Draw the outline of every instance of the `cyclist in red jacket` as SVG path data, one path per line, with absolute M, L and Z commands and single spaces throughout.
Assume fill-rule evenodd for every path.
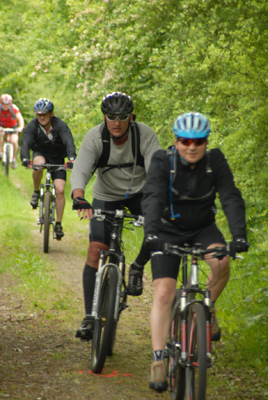
M 17 167 L 16 159 L 16 155 L 18 150 L 18 132 L 22 132 L 24 127 L 24 120 L 21 114 L 19 109 L 16 105 L 12 103 L 13 99 L 11 95 L 7 94 L 4 94 L 0 96 L 0 159 L 2 159 L 3 155 L 2 151 L 5 132 L 1 128 L 16 128 L 17 132 L 11 135 L 11 142 L 13 146 L 13 154 L 12 167 L 15 168 Z

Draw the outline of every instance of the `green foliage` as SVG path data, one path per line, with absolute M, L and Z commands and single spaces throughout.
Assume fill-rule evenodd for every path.
M 0 66 L 0 93 L 7 92 L 12 94 L 27 123 L 33 118 L 32 106 L 38 97 L 49 97 L 55 103 L 55 113 L 64 119 L 71 127 L 78 150 L 85 133 L 93 126 L 101 122 L 100 102 L 104 94 L 115 91 L 125 91 L 133 97 L 137 119 L 149 124 L 156 132 L 164 149 L 173 141 L 172 124 L 177 115 L 188 110 L 196 110 L 208 115 L 213 125 L 209 146 L 222 148 L 234 174 L 234 178 L 245 199 L 247 212 L 248 239 L 251 243 L 250 251 L 242 263 L 236 262 L 233 270 L 235 274 L 220 301 L 227 302 L 226 311 L 222 311 L 223 321 L 227 318 L 229 332 L 234 334 L 241 328 L 252 334 L 253 325 L 261 335 L 267 322 L 265 315 L 267 308 L 266 254 L 268 245 L 267 230 L 268 164 L 267 160 L 268 138 L 268 46 L 268 2 L 256 0 L 141 0 L 133 1 L 109 0 L 11 0 L 0 5 L 1 30 L 1 57 L 3 61 Z M 0 232 L 1 243 L 5 243 L 5 251 L 9 253 L 15 236 L 19 247 L 23 236 L 24 210 L 20 210 L 20 219 L 10 223 L 9 229 Z M 231 239 L 224 215 L 219 205 L 218 221 L 227 238 Z M 1 182 L 1 193 L 14 193 L 14 189 L 5 181 Z M 11 215 L 13 208 L 6 203 L 0 213 L 1 217 Z M 126 244 L 127 249 L 133 238 L 131 234 Z M 29 260 L 30 264 L 38 264 L 38 260 Z M 236 318 L 237 313 L 241 313 L 241 318 Z

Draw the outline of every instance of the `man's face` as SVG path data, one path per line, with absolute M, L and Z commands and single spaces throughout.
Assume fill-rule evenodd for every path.
M 46 126 L 51 122 L 51 119 L 52 113 L 48 112 L 49 113 L 41 114 L 36 114 L 38 121 L 41 125 L 45 127 Z
M 12 104 L 5 104 L 1 103 L 1 106 L 4 111 L 10 110 L 9 109 L 11 105 Z
M 113 137 L 118 137 L 122 136 L 127 129 L 133 118 L 133 114 L 131 114 L 126 120 L 122 121 L 120 121 L 118 117 L 121 117 L 119 116 L 118 115 L 115 121 L 108 120 L 109 116 L 104 116 L 104 120 L 106 120 L 107 127 L 110 133 Z
M 190 163 L 195 163 L 202 159 L 205 154 L 206 148 L 208 143 L 207 139 L 203 139 L 203 141 L 200 145 L 200 142 L 202 142 L 202 139 L 197 139 L 197 141 L 195 144 L 195 140 L 189 140 L 182 138 L 177 139 L 179 140 L 175 140 L 175 147 L 177 150 L 180 156 L 185 160 Z

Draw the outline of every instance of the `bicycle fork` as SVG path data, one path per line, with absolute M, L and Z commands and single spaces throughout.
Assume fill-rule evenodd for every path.
M 41 184 L 40 189 L 40 199 L 39 212 L 39 216 L 38 225 L 41 224 L 40 231 L 42 230 L 42 225 L 44 222 L 44 198 L 45 190 L 50 190 L 47 188 L 51 187 L 52 191 L 51 213 L 51 223 L 54 224 L 55 222 L 55 210 L 56 206 L 55 199 L 56 198 L 55 191 L 55 186 L 50 184 L 45 183 L 47 184 Z
M 193 299 L 191 303 L 187 303 L 187 291 L 183 286 L 181 289 L 180 304 L 181 322 L 180 326 L 181 346 L 180 344 L 181 352 L 181 362 L 186 363 L 188 358 L 187 345 L 187 324 L 190 322 L 187 319 L 189 307 L 190 305 L 195 303 L 199 303 L 203 304 L 205 310 L 206 326 L 206 345 L 207 363 L 207 367 L 211 367 L 211 356 L 212 358 L 211 351 L 211 314 L 210 309 L 211 307 L 210 292 L 207 288 L 204 293 L 203 291 L 204 298 L 202 302 L 197 300 Z

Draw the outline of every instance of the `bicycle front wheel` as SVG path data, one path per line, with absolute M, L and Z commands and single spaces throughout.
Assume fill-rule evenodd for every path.
M 7 177 L 9 173 L 10 157 L 10 147 L 8 144 L 6 147 L 6 153 L 5 168 L 5 174 Z
M 44 194 L 44 232 L 43 245 L 43 249 L 44 253 L 48 253 L 49 251 L 49 239 L 50 219 L 50 206 L 52 195 L 50 191 L 48 189 Z
M 185 392 L 185 368 L 179 364 L 179 350 L 181 341 L 180 336 L 181 336 L 180 331 L 180 313 L 178 307 L 170 325 L 169 336 L 169 340 L 167 346 L 168 357 L 167 360 L 167 366 L 169 382 L 169 387 L 171 394 L 171 400 L 183 400 Z M 174 301 L 175 303 L 179 301 L 180 295 L 180 291 L 178 288 L 176 291 L 176 298 Z
M 102 281 L 98 308 L 97 312 L 98 316 L 94 324 L 94 329 L 92 343 L 91 365 L 93 373 L 100 373 L 102 370 L 107 356 L 111 352 L 112 342 L 114 338 L 114 320 L 115 306 L 117 287 L 117 269 L 112 265 L 108 265 Z
M 187 346 L 188 360 L 186 368 L 186 400 L 205 400 L 206 394 L 206 374 L 207 370 L 206 349 L 206 323 L 204 307 L 200 304 L 196 303 L 189 308 L 188 321 Z

